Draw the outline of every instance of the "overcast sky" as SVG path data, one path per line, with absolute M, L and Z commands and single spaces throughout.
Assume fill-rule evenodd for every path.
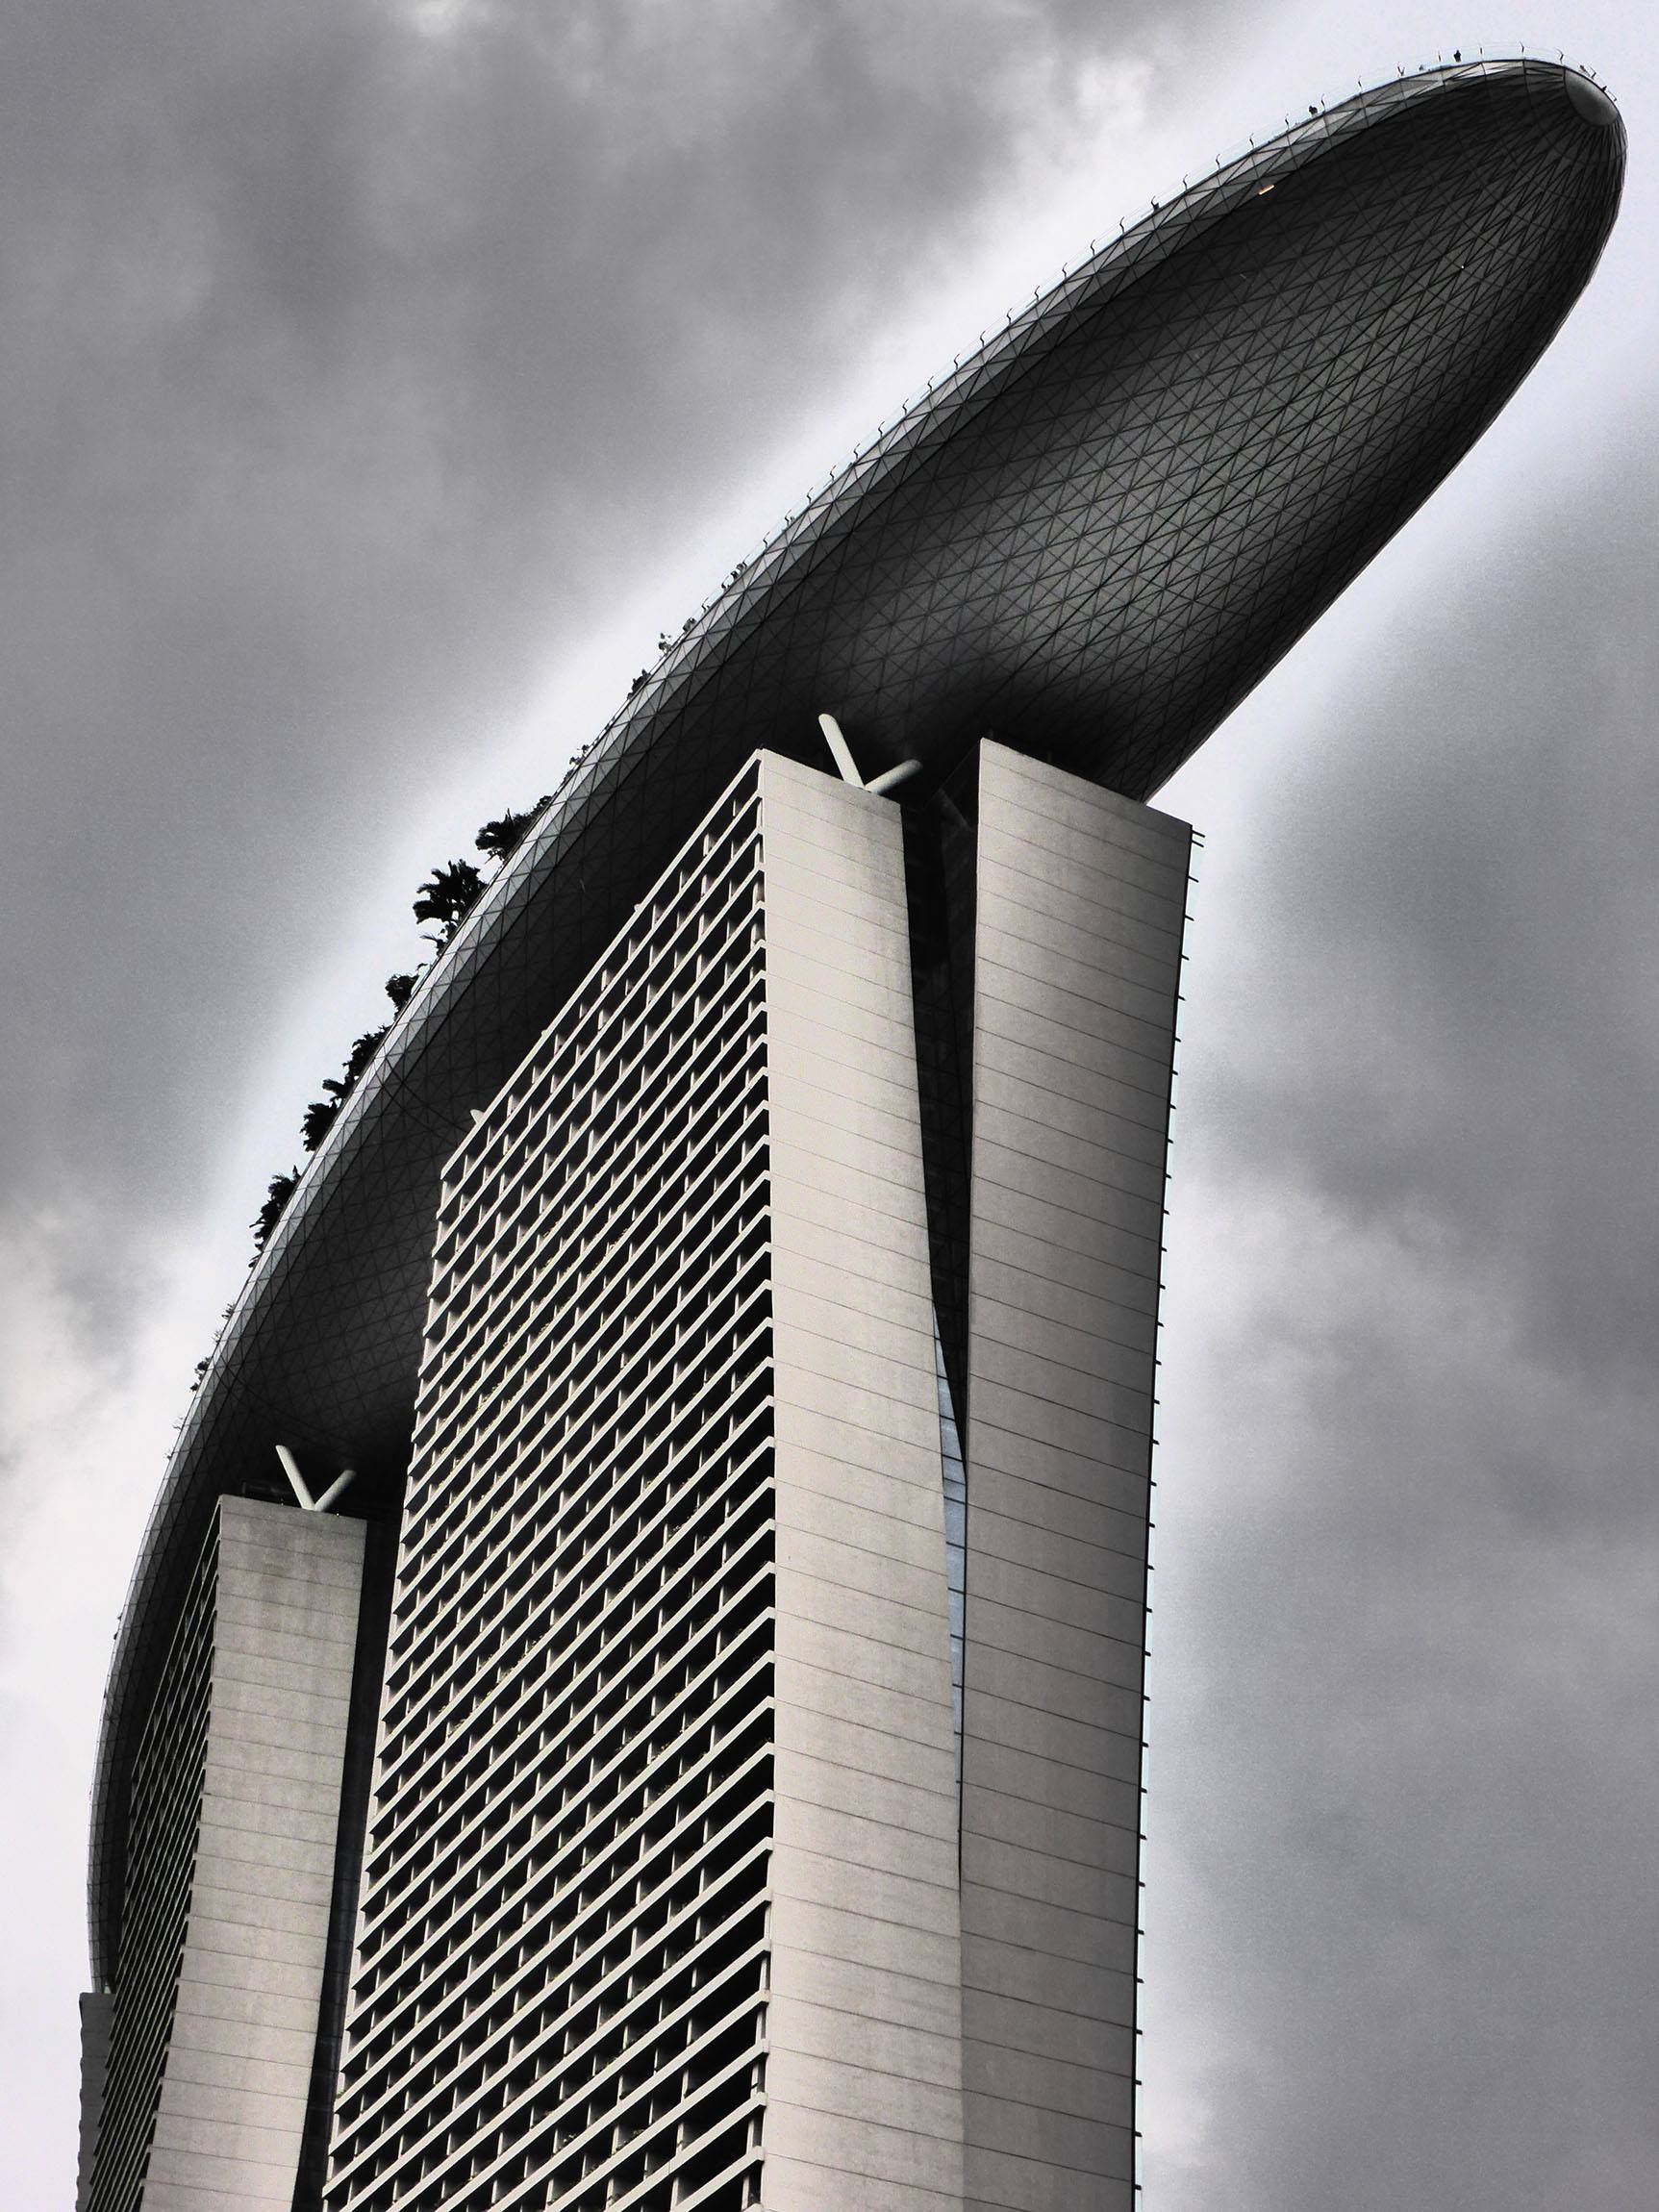
M 409 896 L 490 813 L 535 797 L 730 565 L 907 393 L 1125 215 L 1309 102 L 1448 48 L 1573 50 L 1610 82 L 1633 139 L 1624 215 L 1593 288 L 1529 385 L 1450 484 L 1160 799 L 1208 833 L 1189 974 L 1171 1219 L 1157 1547 L 1144 2076 L 1147 2212 L 1651 2212 L 1659 2162 L 1659 622 L 1656 606 L 1659 65 L 1647 8 L 1576 0 L 1489 9 L 1103 0 L 0 0 L 0 699 L 4 699 L 0 1105 L 0 2052 L 5 2212 L 54 2212 L 71 2202 L 87 1791 L 113 1619 L 194 1365 L 244 1270 L 248 1221 L 319 1080 L 385 1009 L 379 981 L 420 952 Z

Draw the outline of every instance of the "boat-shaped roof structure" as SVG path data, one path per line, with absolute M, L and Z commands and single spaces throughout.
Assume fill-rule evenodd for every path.
M 1148 214 L 1040 296 L 874 440 L 742 568 L 629 697 L 410 1002 L 313 1162 L 247 1282 L 184 1424 L 144 1541 L 113 1665 L 94 1797 L 91 1898 L 94 1974 L 109 1978 L 118 1951 L 127 1779 L 175 1612 L 216 1495 L 265 1483 L 281 1440 L 321 1473 L 358 1467 L 360 1510 L 394 1513 L 409 1439 L 440 1165 L 748 752 L 761 745 L 820 763 L 819 711 L 837 714 L 867 775 L 915 757 L 921 793 L 987 731 L 1137 799 L 1155 792 L 1395 533 L 1492 420 L 1550 339 L 1594 267 L 1618 206 L 1625 144 L 1616 110 L 1590 78 L 1552 63 L 1483 60 L 1406 76 L 1302 119 Z

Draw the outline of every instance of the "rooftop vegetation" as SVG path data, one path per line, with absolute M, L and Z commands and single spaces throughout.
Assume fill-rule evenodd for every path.
M 509 810 L 480 826 L 473 842 L 484 858 L 484 868 L 465 857 L 441 863 L 418 888 L 413 908 L 415 920 L 433 925 L 421 935 L 433 948 L 432 958 L 406 971 L 388 976 L 384 988 L 393 1009 L 392 1020 L 355 1039 L 339 1076 L 322 1079 L 322 1096 L 308 1103 L 300 1125 L 304 1153 L 313 1155 L 324 1142 L 344 1104 L 436 959 L 441 956 L 488 886 L 500 873 L 533 827 L 574 776 L 596 742 L 596 739 L 575 752 L 555 792 L 542 794 L 527 811 Z M 303 1169 L 298 1163 L 272 1176 L 253 1224 L 254 1250 L 250 1268 L 264 1249 L 298 1186 Z M 657 641 L 660 659 L 695 627 L 696 616 L 688 617 L 677 636 L 663 631 Z M 745 574 L 749 563 L 741 561 L 726 577 L 722 589 L 730 589 Z M 636 693 L 650 678 L 649 668 L 636 676 L 629 690 Z M 197 1364 L 195 1389 L 207 1372 L 211 1357 Z M 219 1332 L 232 1310 L 227 1307 Z
M 499 874 L 553 800 L 549 792 L 525 811 L 509 810 L 480 826 L 474 841 L 485 866 L 462 857 L 440 864 L 418 888 L 412 907 L 415 921 L 431 925 L 421 935 L 433 948 L 432 957 L 414 969 L 390 975 L 384 987 L 393 1009 L 392 1020 L 356 1038 L 339 1075 L 322 1080 L 321 1094 L 306 1107 L 300 1127 L 304 1152 L 314 1153 L 323 1143 L 344 1104 L 371 1064 L 388 1033 L 409 1003 L 424 974 L 451 942 L 488 886 Z M 300 1179 L 301 1168 L 297 1165 L 273 1176 L 253 1225 L 256 1259 L 277 1225 Z

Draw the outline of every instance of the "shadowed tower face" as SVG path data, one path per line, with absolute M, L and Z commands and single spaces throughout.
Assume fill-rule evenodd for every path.
M 1147 1512 L 1164 1176 L 1192 832 L 1144 803 L 1485 430 L 1587 280 L 1618 205 L 1623 131 L 1596 86 L 1553 64 L 1480 61 L 1405 77 L 1290 127 L 1094 253 L 883 433 L 734 576 L 630 695 L 411 998 L 322 1143 L 247 1280 L 190 1408 L 143 1546 L 112 1672 L 94 1803 L 81 2201 L 91 2212 L 405 2212 L 558 2205 L 611 2212 L 1127 2212 L 1134 2199 L 1135 1982 Z

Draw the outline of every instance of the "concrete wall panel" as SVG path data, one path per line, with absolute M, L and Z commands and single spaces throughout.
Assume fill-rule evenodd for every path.
M 775 1822 L 763 2201 L 773 2212 L 867 2207 L 869 2212 L 961 2212 L 963 2142 L 956 1803 L 941 1462 L 900 817 L 892 804 L 767 755 L 763 767 L 768 1051 L 773 1166 L 777 1547 Z
M 293 2195 L 318 2017 L 363 1561 L 363 1523 L 227 1497 L 219 1503 L 219 1592 L 214 1622 L 213 1711 L 190 1918 L 144 2199 L 145 2212 L 198 2212 L 214 2201 L 289 2205 Z
M 1167 1121 L 1191 838 L 1186 827 L 987 742 L 981 748 L 976 888 L 971 1260 L 969 1290 L 967 1621 L 962 1858 L 966 2203 L 984 2212 L 1128 2212 L 1133 2200 L 1133 2046 L 1146 1522 Z

